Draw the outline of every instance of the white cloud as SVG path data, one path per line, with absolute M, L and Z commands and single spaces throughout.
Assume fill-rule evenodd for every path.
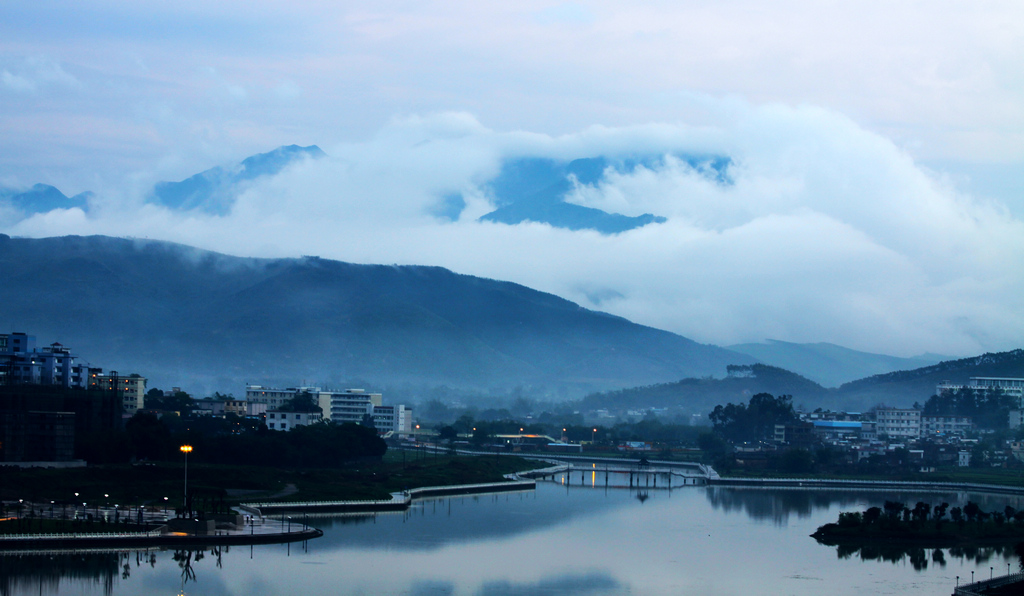
M 962 355 L 1018 347 L 1024 324 L 1019 298 L 1024 290 L 1024 272 L 1012 264 L 1024 262 L 1024 224 L 999 206 L 959 194 L 886 139 L 833 112 L 817 108 L 745 107 L 732 103 L 733 120 L 724 126 L 695 128 L 672 124 L 591 128 L 561 137 L 527 132 L 494 132 L 463 112 L 395 119 L 367 141 L 326 148 L 331 158 L 303 162 L 247 189 L 227 217 L 175 213 L 130 199 L 102 204 L 90 219 L 75 211 L 35 217 L 8 228 L 10 233 L 37 236 L 71 233 L 125 234 L 124 221 L 133 221 L 130 235 L 173 240 L 235 254 L 269 256 L 313 254 L 355 262 L 441 265 L 459 272 L 515 281 L 702 341 L 723 344 L 772 338 L 795 341 L 829 341 L 861 349 L 905 355 L 927 351 Z M 503 225 L 476 221 L 492 207 L 484 183 L 496 175 L 505 157 L 544 156 L 560 158 L 665 154 L 664 165 L 608 175 L 597 187 L 579 187 L 572 198 L 578 202 L 625 214 L 652 212 L 670 220 L 614 236 L 555 229 L 543 224 Z M 731 184 L 719 184 L 671 155 L 729 155 Z M 454 223 L 431 216 L 438 200 L 453 192 L 463 192 L 471 211 Z
M 8 90 L 20 93 L 31 93 L 50 86 L 77 88 L 81 86 L 81 82 L 74 76 L 66 72 L 61 64 L 45 56 L 32 56 L 18 59 L 10 59 L 0 60 L 0 84 Z

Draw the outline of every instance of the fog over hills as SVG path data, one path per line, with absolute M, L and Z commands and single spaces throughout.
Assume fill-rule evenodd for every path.
M 238 258 L 170 243 L 95 236 L 25 239 L 0 235 L 0 327 L 35 334 L 42 345 L 58 340 L 92 364 L 149 377 L 153 386 L 181 385 L 198 389 L 240 392 L 245 382 L 338 384 L 361 378 L 379 384 L 408 383 L 482 389 L 522 386 L 541 395 L 572 397 L 595 391 L 723 374 L 728 364 L 752 364 L 753 358 L 578 306 L 572 302 L 515 284 L 457 274 L 439 267 L 358 265 L 312 257 L 292 259 Z
M 797 372 L 826 387 L 837 387 L 845 383 L 866 377 L 901 370 L 909 370 L 932 365 L 949 358 L 933 354 L 928 354 L 907 358 L 864 352 L 829 343 L 795 343 L 769 339 L 762 343 L 751 343 L 726 346 L 731 350 L 750 355 L 763 363 Z
M 931 366 L 876 375 L 844 384 L 837 390 L 842 399 L 861 403 L 880 402 L 890 405 L 909 405 L 916 401 L 922 403 L 935 392 L 936 385 L 944 381 L 964 384 L 972 377 L 1024 377 L 1024 348 L 1005 352 L 989 353 L 974 357 L 945 361 Z
M 936 391 L 937 385 L 945 381 L 966 384 L 971 377 L 1024 377 L 1024 348 L 1006 352 L 990 353 L 975 357 L 945 361 L 930 366 L 875 375 L 847 383 L 837 388 L 827 388 L 799 374 L 774 366 L 759 364 L 729 367 L 729 375 L 725 378 L 691 378 L 673 382 L 592 394 L 583 399 L 585 406 L 616 409 L 621 408 L 678 407 L 693 413 L 708 413 L 715 405 L 729 403 L 746 403 L 752 395 L 763 392 L 775 395 L 790 395 L 798 408 L 808 410 L 819 408 L 850 411 L 864 411 L 879 405 L 909 407 L 916 403 L 925 403 Z

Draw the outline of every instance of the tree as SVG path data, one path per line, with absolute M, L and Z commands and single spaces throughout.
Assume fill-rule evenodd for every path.
M 455 440 L 458 436 L 458 432 L 456 428 L 450 425 L 445 425 L 438 430 L 438 436 L 440 440 L 446 441 L 450 443 Z
M 980 520 L 983 512 L 978 504 L 970 501 L 963 507 L 963 513 L 966 517 L 967 521 L 971 521 Z
M 280 406 L 277 410 L 288 412 L 314 412 L 323 413 L 323 409 L 319 406 L 317 398 L 310 392 L 303 391 L 298 393 L 292 398 Z
M 789 449 L 780 457 L 780 467 L 783 471 L 793 473 L 805 473 L 810 471 L 813 466 L 813 459 L 809 451 L 805 449 Z
M 716 431 L 726 438 L 736 442 L 752 442 L 766 439 L 774 435 L 774 425 L 791 423 L 797 419 L 790 396 L 781 396 L 777 398 L 767 393 L 760 393 L 751 397 L 748 404 L 729 404 L 716 406 L 709 416 Z

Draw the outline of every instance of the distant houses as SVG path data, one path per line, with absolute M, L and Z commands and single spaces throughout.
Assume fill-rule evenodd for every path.
M 55 463 L 74 462 L 75 438 L 120 428 L 124 417 L 133 415 L 143 404 L 146 379 L 137 375 L 121 377 L 114 370 L 107 373 L 83 363 L 66 347 L 56 342 L 41 348 L 36 345 L 36 337 L 24 333 L 0 334 L 0 463 L 11 465 L 27 465 L 40 462 Z
M 290 430 L 298 426 L 324 421 L 343 423 L 372 424 L 380 434 L 392 433 L 397 435 L 411 433 L 413 425 L 412 418 L 412 409 L 402 404 L 384 405 L 382 394 L 368 392 L 362 389 L 349 389 L 337 391 L 308 386 L 285 388 L 273 388 L 250 384 L 246 389 L 246 402 L 250 404 L 265 404 L 267 408 L 267 427 L 273 430 Z M 307 396 L 309 402 L 321 408 L 322 418 L 317 419 L 312 411 L 301 411 L 293 406 L 288 406 L 301 396 Z M 310 414 L 304 418 L 295 414 Z
M 17 332 L 8 334 L 0 334 L 0 386 L 45 386 L 115 392 L 119 395 L 124 415 L 130 417 L 143 408 L 146 389 L 146 379 L 137 374 L 119 376 L 116 370 L 104 373 L 103 369 L 78 362 L 79 358 L 66 347 L 56 342 L 41 348 L 37 347 L 36 336 Z

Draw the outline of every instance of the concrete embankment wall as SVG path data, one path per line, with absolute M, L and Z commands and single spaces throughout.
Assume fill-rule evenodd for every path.
M 0 550 L 107 548 L 184 547 L 192 546 L 268 544 L 306 540 L 322 536 L 322 531 L 314 528 L 302 528 L 285 533 L 246 534 L 242 533 L 217 533 L 205 535 L 189 535 L 167 534 L 159 532 L 141 533 L 71 534 L 11 535 L 0 536 Z
M 720 478 L 708 479 L 709 485 L 722 486 L 769 488 L 774 487 L 833 488 L 888 489 L 909 490 L 970 491 L 1000 494 L 1024 494 L 1024 487 L 971 483 L 903 481 L 797 478 Z

